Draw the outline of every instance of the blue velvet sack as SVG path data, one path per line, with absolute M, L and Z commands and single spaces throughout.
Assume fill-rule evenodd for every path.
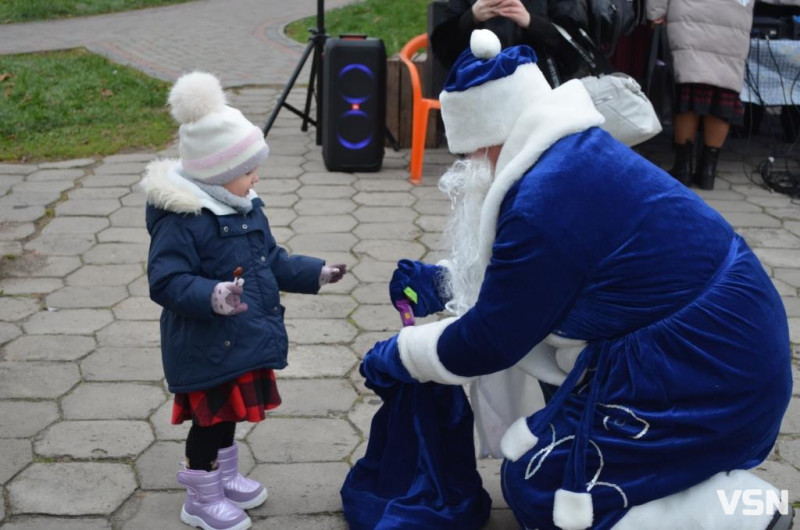
M 344 515 L 352 530 L 382 530 L 415 528 L 445 530 L 478 530 L 490 516 L 491 500 L 477 471 L 473 435 L 473 415 L 462 387 L 440 385 L 435 383 L 417 384 L 396 383 L 389 386 L 378 386 L 367 381 L 367 385 L 381 397 L 384 403 L 373 418 L 370 436 L 365 456 L 358 461 L 348 475 L 341 490 Z

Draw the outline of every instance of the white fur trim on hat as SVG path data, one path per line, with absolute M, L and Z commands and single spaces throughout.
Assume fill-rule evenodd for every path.
M 437 349 L 438 340 L 445 328 L 454 322 L 458 318 L 453 317 L 446 319 L 418 326 L 411 326 L 403 328 L 398 335 L 398 345 L 401 362 L 411 376 L 421 382 L 433 381 L 444 384 L 459 385 L 469 382 L 472 378 L 456 375 L 446 369 L 439 359 Z
M 591 495 L 587 493 L 574 492 L 562 489 L 558 489 L 555 493 L 553 513 L 553 521 L 556 526 L 563 530 L 584 530 L 591 527 L 593 520 L 593 505 Z
M 469 154 L 481 148 L 504 144 L 515 122 L 532 103 L 552 90 L 535 63 L 527 63 L 517 67 L 512 75 L 496 79 L 462 91 L 442 91 L 439 97 L 449 150 L 456 154 Z
M 510 461 L 515 462 L 534 447 L 538 442 L 538 438 L 532 434 L 529 428 L 525 417 L 520 417 L 510 425 L 502 437 L 500 445 L 504 457 Z
M 483 59 L 489 59 L 494 57 L 501 51 L 501 44 L 496 34 L 490 30 L 484 29 L 478 29 L 473 31 L 470 37 L 470 47 L 471 51 L 476 58 Z

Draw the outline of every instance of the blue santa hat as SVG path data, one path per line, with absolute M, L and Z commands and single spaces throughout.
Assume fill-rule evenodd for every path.
M 439 97 L 449 150 L 456 154 L 470 153 L 478 149 L 504 143 L 518 117 L 542 95 L 552 90 L 536 64 L 537 58 L 533 49 L 524 45 L 511 47 L 501 51 L 500 41 L 496 35 L 489 30 L 473 30 L 470 41 L 470 47 L 461 54 L 451 70 L 443 90 Z

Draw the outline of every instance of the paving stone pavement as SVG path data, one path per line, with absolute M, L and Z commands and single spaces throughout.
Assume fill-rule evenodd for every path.
M 316 3 L 310 0 L 289 2 L 284 0 L 196 0 L 189 3 L 89 17 L 20 24 L 3 24 L 0 39 L 0 55 L 82 47 L 121 64 L 130 65 L 159 79 L 173 80 L 182 73 L 195 69 L 217 73 L 225 86 L 283 84 L 291 76 L 305 46 L 285 38 L 282 30 L 287 23 L 316 13 Z M 354 0 L 324 0 L 326 10 L 335 9 Z M 309 59 L 301 79 L 308 79 Z
M 145 271 L 148 239 L 144 225 L 144 196 L 136 185 L 146 164 L 157 157 L 177 156 L 175 144 L 162 152 L 136 152 L 105 157 L 32 164 L 0 164 L 0 380 L 0 526 L 12 530 L 186 529 L 178 519 L 182 496 L 174 480 L 188 427 L 169 425 L 171 401 L 161 374 L 158 331 L 159 308 L 149 300 Z M 302 132 L 298 117 L 282 111 L 268 137 L 273 154 L 260 169 L 258 187 L 277 240 L 292 252 L 305 252 L 348 265 L 350 272 L 342 282 L 324 287 L 318 297 L 284 294 L 290 342 L 289 367 L 278 374 L 284 403 L 261 424 L 241 424 L 237 430 L 244 470 L 271 488 L 268 502 L 251 513 L 255 529 L 335 530 L 345 528 L 338 490 L 350 466 L 364 453 L 371 418 L 381 401 L 364 386 L 356 365 L 370 345 L 395 333 L 401 322 L 387 302 L 387 283 L 396 260 L 405 257 L 435 261 L 442 256 L 440 240 L 449 204 L 436 187 L 436 180 L 453 158 L 445 150 L 428 150 L 422 187 L 407 182 L 408 151 L 387 151 L 382 170 L 374 174 L 326 172 L 313 130 Z M 785 302 L 794 350 L 793 380 L 800 381 L 800 211 L 797 202 L 752 183 L 739 156 L 754 146 L 732 138 L 721 163 L 717 189 L 699 194 L 727 218 L 752 245 Z M 800 504 L 800 384 L 796 386 L 775 450 L 756 473 L 789 492 L 791 502 Z M 101 29 L 112 22 L 126 28 L 153 17 L 151 10 L 137 13 L 36 25 L 4 26 L 0 36 L 0 53 L 8 53 L 14 39 L 55 27 L 46 38 L 65 43 L 78 23 Z M 263 125 L 282 87 L 259 85 L 231 89 L 231 102 L 255 123 Z M 517 528 L 500 492 L 498 460 L 482 460 L 479 466 L 494 504 L 489 530 Z M 651 159 L 665 166 L 670 156 L 667 139 L 661 136 L 641 149 Z M 160 17 L 195 6 L 204 17 L 217 0 L 157 10 Z M 209 67 L 231 82 L 238 74 L 219 61 Z M 301 107 L 306 91 L 301 85 L 292 92 L 291 101 Z M 265 11 L 277 11 L 276 2 L 263 1 Z M 228 0 L 231 5 L 253 5 L 249 0 Z M 172 50 L 188 63 L 193 56 Z M 168 79 L 181 69 L 164 70 Z

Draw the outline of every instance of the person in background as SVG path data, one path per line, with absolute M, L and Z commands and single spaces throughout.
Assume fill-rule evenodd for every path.
M 603 121 L 582 82 L 573 79 L 552 90 L 539 71 L 534 50 L 524 45 L 503 49 L 491 31 L 475 30 L 469 47 L 456 62 L 439 98 L 450 151 L 460 157 L 439 182 L 454 204 L 446 230 L 452 246 L 448 262 L 439 265 L 417 262 L 402 265 L 393 279 L 400 291 L 413 289 L 412 309 L 420 315 L 448 308 L 455 316 L 402 329 L 397 335 L 375 344 L 363 359 L 361 369 L 368 381 L 392 378 L 407 385 L 432 382 L 457 386 L 516 369 L 560 386 L 543 410 L 525 412 L 496 432 L 504 461 L 501 470 L 502 493 L 520 526 L 528 529 L 601 530 L 787 530 L 794 513 L 766 510 L 756 516 L 740 505 L 729 513 L 721 498 L 736 499 L 746 488 L 777 496 L 779 490 L 749 471 L 770 455 L 792 395 L 791 349 L 787 317 L 781 298 L 753 251 L 720 214 L 666 173 L 598 127 Z M 510 384 L 487 387 L 484 404 L 503 401 L 510 392 L 525 400 L 525 387 Z M 392 411 L 402 419 L 414 414 L 413 409 Z M 404 463 L 404 452 L 386 457 Z
M 254 186 L 259 180 L 256 170 L 270 153 L 261 130 L 228 104 L 218 79 L 209 73 L 194 72 L 178 78 L 169 95 L 172 115 L 179 123 L 179 160 L 159 160 L 149 164 L 142 185 L 147 197 L 146 224 L 151 237 L 147 270 L 151 299 L 163 307 L 161 319 L 161 345 L 163 365 L 170 392 L 175 393 L 172 423 L 192 422 L 186 441 L 186 462 L 176 479 L 188 490 L 180 518 L 184 523 L 209 530 L 243 530 L 252 524 L 244 510 L 259 506 L 268 498 L 265 486 L 238 473 L 238 450 L 234 440 L 236 422 L 264 420 L 266 411 L 281 404 L 273 370 L 286 367 L 288 342 L 278 291 L 315 294 L 323 284 L 338 282 L 346 272 L 345 264 L 326 266 L 322 259 L 289 254 L 275 242 Z
M 449 0 L 446 12 L 447 19 L 437 26 L 430 37 L 433 54 L 448 71 L 462 51 L 468 48 L 471 32 L 476 29 L 489 29 L 498 36 L 503 48 L 521 44 L 528 44 L 536 49 L 543 67 L 542 71 L 551 86 L 557 86 L 569 79 L 577 72 L 582 64 L 581 58 L 564 39 L 548 18 L 548 2 L 544 0 Z M 566 30 L 573 34 L 573 29 L 566 18 L 561 24 Z
M 743 123 L 744 107 L 739 95 L 743 85 L 745 62 L 748 55 L 755 0 L 646 0 L 647 19 L 654 25 L 666 25 L 673 63 L 676 86 L 675 112 L 673 118 L 675 158 L 669 173 L 687 187 L 693 183 L 703 190 L 713 190 L 719 156 L 732 124 L 739 125 Z M 695 143 L 701 121 L 703 142 L 696 165 L 694 161 Z

